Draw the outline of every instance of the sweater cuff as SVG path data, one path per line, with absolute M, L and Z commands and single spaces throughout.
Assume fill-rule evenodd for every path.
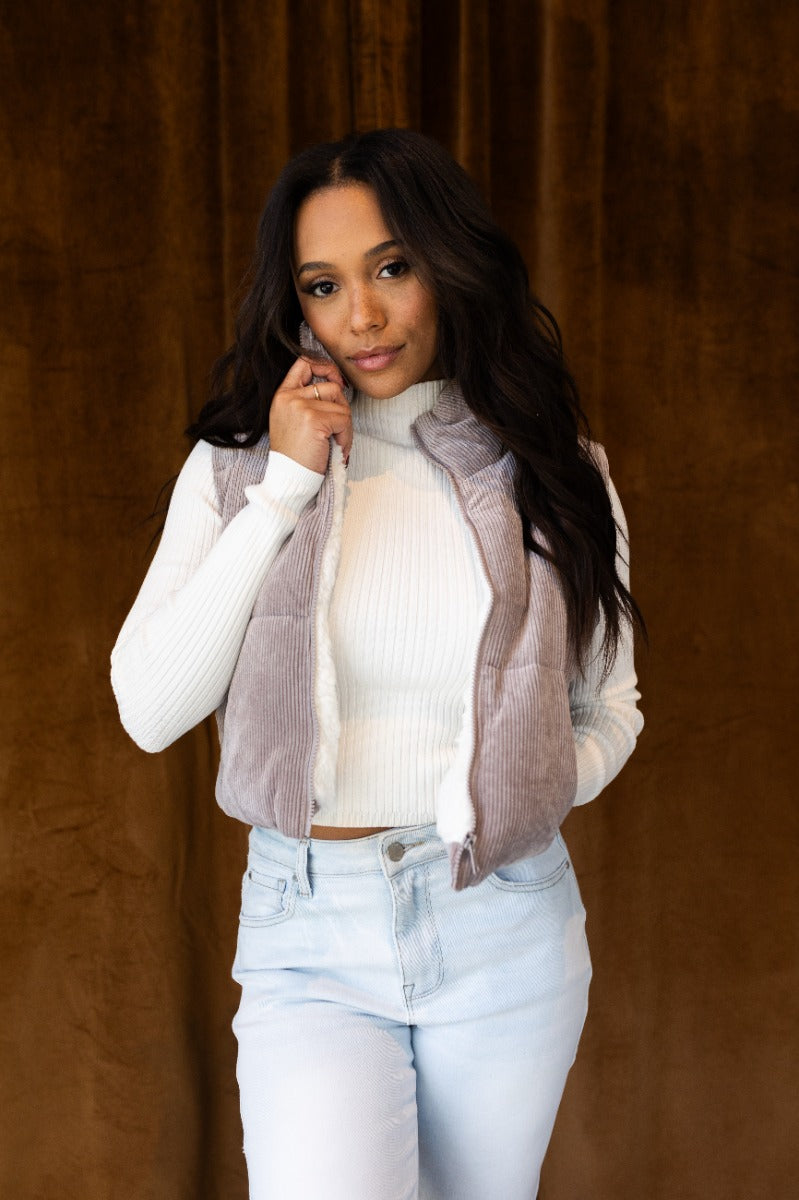
M 263 482 L 246 487 L 244 494 L 248 501 L 260 507 L 274 510 L 276 503 L 299 516 L 307 504 L 318 493 L 325 476 L 309 469 L 290 457 L 275 451 L 269 451 Z

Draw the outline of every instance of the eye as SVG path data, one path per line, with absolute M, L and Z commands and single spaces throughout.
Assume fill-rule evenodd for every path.
M 378 277 L 382 276 L 384 273 L 388 273 L 388 278 L 398 278 L 405 274 L 409 268 L 409 264 L 404 260 L 398 259 L 386 264 L 381 268 Z
M 336 286 L 331 280 L 318 280 L 301 288 L 303 293 L 317 298 L 322 298 L 330 296 L 334 293 Z

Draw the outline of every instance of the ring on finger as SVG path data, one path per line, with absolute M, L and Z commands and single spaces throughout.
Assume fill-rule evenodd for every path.
M 313 387 L 314 394 L 317 401 L 318 402 L 321 398 L 316 384 L 314 384 Z

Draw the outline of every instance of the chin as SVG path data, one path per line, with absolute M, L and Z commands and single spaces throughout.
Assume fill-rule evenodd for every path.
M 354 385 L 362 392 L 376 399 L 387 399 L 398 395 L 421 380 L 392 376 L 387 373 L 384 377 L 380 375 L 366 376 L 363 381 Z

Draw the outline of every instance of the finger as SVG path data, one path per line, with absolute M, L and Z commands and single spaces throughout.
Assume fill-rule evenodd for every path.
M 296 390 L 291 393 L 277 393 L 275 398 L 282 397 L 282 403 L 273 405 L 275 417 L 288 423 L 296 429 L 309 429 L 328 436 L 350 429 L 352 423 L 351 409 L 348 404 L 342 400 L 340 392 L 335 391 L 332 399 L 321 394 L 322 389 L 336 389 L 334 384 L 321 383 Z M 320 392 L 319 399 L 314 394 L 315 386 Z
M 349 432 L 343 431 L 337 434 L 333 434 L 334 441 L 340 446 L 344 459 L 345 465 L 347 465 L 349 460 L 353 440 L 351 426 Z
M 342 420 L 340 408 L 332 413 L 323 415 L 323 424 L 317 432 L 327 438 L 332 438 L 341 448 L 345 459 L 349 458 L 353 440 L 353 431 L 351 422 L 346 419 Z
M 325 409 L 317 413 L 317 417 L 322 420 L 318 428 L 318 433 L 327 438 L 332 438 L 341 447 L 345 460 L 349 458 L 353 437 L 352 424 L 348 413 L 343 413 L 341 406 L 328 405 Z
M 316 359 L 310 356 L 306 356 L 306 360 L 310 365 L 313 375 L 318 377 L 338 384 L 343 389 L 345 385 L 343 376 L 337 365 L 331 359 Z
M 323 402 L 344 406 L 349 410 L 349 405 L 346 395 L 341 387 L 337 383 L 320 380 L 317 382 L 306 385 L 301 389 L 303 396 L 318 403 Z
M 315 359 L 311 357 L 300 356 L 294 362 L 281 383 L 279 390 L 285 391 L 303 387 L 310 384 L 314 376 L 338 384 L 343 392 L 346 386 L 343 376 L 334 362 L 328 359 Z
M 309 360 L 302 356 L 295 359 L 283 380 L 278 390 L 284 391 L 291 389 L 300 388 L 310 383 L 313 375 L 313 371 Z

